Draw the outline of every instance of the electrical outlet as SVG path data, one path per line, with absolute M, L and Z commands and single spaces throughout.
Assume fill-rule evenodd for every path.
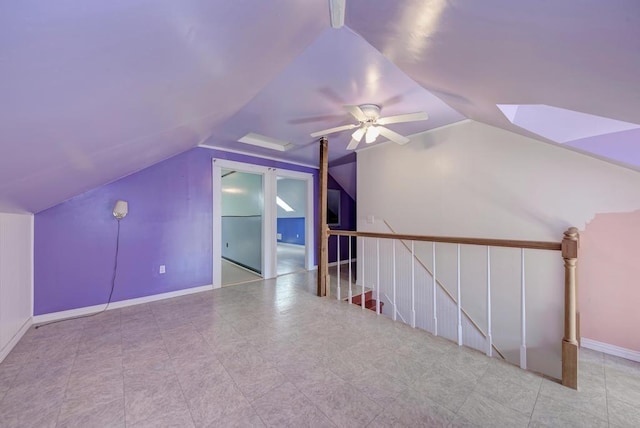
M 375 217 L 372 215 L 368 215 L 366 218 L 366 222 L 369 224 L 373 224 L 375 220 Z
M 299 238 L 299 234 L 296 234 L 296 238 Z
M 161 274 L 165 274 L 166 272 L 166 266 L 164 265 L 160 265 L 159 269 L 159 273 Z
M 277 240 L 282 240 L 282 235 L 281 233 L 277 233 L 276 238 L 277 236 Z

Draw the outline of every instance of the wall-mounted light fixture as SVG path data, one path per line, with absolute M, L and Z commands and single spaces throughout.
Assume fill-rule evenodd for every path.
M 115 204 L 114 208 L 113 209 L 113 214 L 116 219 L 119 220 L 123 219 L 128 213 L 128 202 L 123 200 L 118 200 Z

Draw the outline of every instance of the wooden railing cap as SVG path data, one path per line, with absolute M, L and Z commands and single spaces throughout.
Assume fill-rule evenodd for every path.
M 371 238 L 392 239 L 411 241 L 417 241 L 473 245 L 532 249 L 541 250 L 550 250 L 561 251 L 561 242 L 534 241 L 495 239 L 460 237 L 430 236 L 418 235 L 395 234 L 336 230 L 330 230 L 328 235 L 341 236 L 350 236 Z
M 579 232 L 579 230 L 575 227 L 570 227 L 564 233 L 565 238 L 574 239 L 574 240 L 577 239 Z

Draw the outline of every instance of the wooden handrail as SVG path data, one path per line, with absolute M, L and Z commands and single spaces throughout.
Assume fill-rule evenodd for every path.
M 498 247 L 521 248 L 543 250 L 561 251 L 563 245 L 559 242 L 536 241 L 516 240 L 493 239 L 481 238 L 457 237 L 430 236 L 380 233 L 337 230 L 330 229 L 327 234 L 337 236 L 350 236 L 372 238 L 390 239 L 415 241 L 449 243 Z

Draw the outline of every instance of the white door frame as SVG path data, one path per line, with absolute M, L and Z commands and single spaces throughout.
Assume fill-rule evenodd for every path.
M 222 284 L 221 266 L 222 250 L 222 238 L 221 234 L 222 220 L 221 212 L 222 174 L 222 169 L 233 169 L 239 171 L 263 175 L 262 185 L 263 193 L 262 240 L 262 276 L 266 279 L 275 278 L 277 274 L 277 242 L 276 238 L 277 228 L 277 208 L 276 204 L 277 188 L 277 176 L 305 180 L 307 184 L 307 194 L 305 220 L 305 269 L 310 270 L 314 269 L 313 251 L 315 239 L 314 233 L 313 186 L 313 174 L 280 169 L 221 159 L 212 159 L 212 176 L 213 186 L 212 190 L 213 202 L 212 255 L 213 259 L 212 270 L 212 276 L 213 288 L 220 288 Z

